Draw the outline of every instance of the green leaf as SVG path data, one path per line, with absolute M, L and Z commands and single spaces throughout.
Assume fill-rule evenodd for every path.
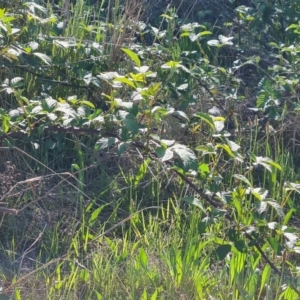
M 232 39 L 233 41 L 234 37 L 228 37 L 221 35 L 218 36 L 218 37 L 220 41 L 223 45 L 233 45 Z
M 16 77 L 12 79 L 11 79 L 10 83 L 11 87 L 18 88 L 23 86 L 23 82 L 21 82 L 25 79 L 21 77 Z
M 210 46 L 217 47 L 219 48 L 222 47 L 222 46 L 219 41 L 220 40 L 214 40 L 216 39 L 212 40 L 211 40 L 206 43 Z
M 266 284 L 269 280 L 269 278 L 271 274 L 271 268 L 269 264 L 267 264 L 267 266 L 266 264 L 262 273 L 261 281 L 261 285 L 260 290 L 263 291 Z
M 158 293 L 158 289 L 155 289 L 155 290 L 150 299 L 151 300 L 157 300 Z
M 79 102 L 78 100 L 78 104 L 87 106 L 94 109 L 95 107 L 95 105 L 89 101 L 84 100 L 80 100 Z
M 252 185 L 250 181 L 243 175 L 239 174 L 234 174 L 233 177 L 243 182 L 249 186 L 250 187 L 252 187 Z
M 144 288 L 143 292 L 139 300 L 148 300 L 147 292 L 146 288 Z
M 51 62 L 52 62 L 51 58 L 44 54 L 43 53 L 35 52 L 36 53 L 31 53 L 41 59 L 44 63 L 50 66 Z
M 197 170 L 198 166 L 198 161 L 196 156 L 194 152 L 186 146 L 181 144 L 176 144 L 168 149 L 171 151 L 172 151 L 177 154 L 177 155 L 180 159 L 183 165 L 183 169 L 186 171 L 190 170 Z
M 133 88 L 134 89 L 136 89 L 136 87 L 133 81 L 132 81 L 125 77 L 120 77 L 113 80 L 119 82 L 120 82 L 125 84 Z
M 204 121 L 214 130 L 215 128 L 214 121 L 212 117 L 208 114 L 206 113 L 199 112 L 193 116 L 199 118 Z
M 122 142 L 118 144 L 116 151 L 117 154 L 120 155 L 124 153 L 127 149 L 127 148 L 130 143 L 124 142 Z
M 197 151 L 202 151 L 204 155 L 205 154 L 216 154 L 217 152 L 216 153 L 216 148 L 213 144 L 209 143 L 206 145 L 201 145 L 196 148 Z
M 170 114 L 180 119 L 181 120 L 183 120 L 189 122 L 189 119 L 185 112 L 174 110 L 176 111 L 174 111 Z
M 139 257 L 139 261 L 143 269 L 147 269 L 148 263 L 148 258 L 146 253 L 144 249 L 145 248 L 141 248 L 140 250 Z
M 216 253 L 219 260 L 221 260 L 225 259 L 228 254 L 230 253 L 231 249 L 231 245 L 229 244 L 223 244 L 225 245 L 221 245 L 216 249 Z
M 104 81 L 109 81 L 116 78 L 121 77 L 117 72 L 104 72 L 106 73 L 101 73 L 98 75 L 96 76 L 99 77 L 101 79 L 106 80 Z
M 53 149 L 54 149 L 56 145 L 56 141 L 55 143 L 52 139 L 48 139 L 47 141 L 46 139 L 45 146 L 46 150 Z
M 75 40 L 53 40 L 53 44 L 58 46 L 64 49 L 68 49 L 69 47 L 73 47 L 77 46 L 77 44 Z
M 287 225 L 289 223 L 291 216 L 297 211 L 295 210 L 297 209 L 293 208 L 291 209 L 286 213 L 285 218 L 283 224 L 283 225 Z
M 209 31 L 203 31 L 198 34 L 201 36 L 202 37 L 203 36 L 210 35 L 213 33 Z
M 191 196 L 187 197 L 185 197 L 181 200 L 185 201 L 190 204 L 194 205 L 198 207 L 205 213 L 206 213 L 206 211 L 203 206 L 199 199 Z
M 266 211 L 267 207 L 267 203 L 264 201 L 260 201 L 262 202 L 258 202 L 257 207 L 257 211 L 260 215 L 261 214 Z
M 134 182 L 134 186 L 137 187 L 140 182 L 144 177 L 147 171 L 149 163 L 151 162 L 151 160 L 149 157 L 147 160 L 143 161 L 142 165 L 140 167 L 135 176 Z
M 103 209 L 109 205 L 111 204 L 109 203 L 102 205 L 93 211 L 90 218 L 89 219 L 88 224 L 89 222 L 89 226 L 91 226 L 94 222 L 99 216 L 99 215 Z
M 161 86 L 161 83 L 152 83 L 148 88 L 148 92 L 149 96 L 155 96 L 157 92 L 158 92 Z
M 34 2 L 25 2 L 23 5 L 28 7 L 31 12 L 34 13 L 35 13 L 35 9 L 36 9 L 45 14 L 47 14 L 47 9 L 44 7 Z
M 272 172 L 272 170 L 271 166 L 273 166 L 278 169 L 281 170 L 281 166 L 277 163 L 276 163 L 271 159 L 267 157 L 256 157 L 256 161 L 252 164 L 255 165 L 260 165 L 262 166 L 270 172 Z
M 276 241 L 276 239 L 272 237 L 268 237 L 267 240 L 270 245 L 275 252 L 276 254 L 280 254 L 278 253 L 279 245 L 278 241 Z
M 141 67 L 141 63 L 139 57 L 131 50 L 127 48 L 121 48 L 121 50 L 127 54 L 135 63 L 138 67 Z
M 268 200 L 270 201 L 266 201 L 269 205 L 275 209 L 279 217 L 284 218 L 285 216 L 283 209 L 280 204 L 279 205 L 276 201 L 272 201 Z
M 134 134 L 136 134 L 138 131 L 140 127 L 140 126 L 137 120 L 133 118 L 129 118 L 129 117 L 123 120 L 123 121 L 126 128 Z
M 227 152 L 230 157 L 234 158 L 236 157 L 235 153 L 233 153 L 228 145 L 224 144 L 218 144 L 217 143 L 216 148 L 222 148 Z
M 166 63 L 161 66 L 161 68 L 165 69 L 178 68 L 180 64 L 180 62 L 174 61 L 170 61 Z
M 8 132 L 10 129 L 10 123 L 9 125 L 10 118 L 8 116 L 4 116 L 2 119 L 2 128 L 4 132 L 4 133 L 8 133 Z
M 234 242 L 234 245 L 237 250 L 241 253 L 247 253 L 248 249 L 246 243 L 245 245 L 245 241 L 241 240 L 238 240 Z
M 54 99 L 50 97 L 48 97 L 43 100 L 42 101 L 42 106 L 43 110 L 49 113 L 53 111 L 56 107 L 58 102 Z
M 101 138 L 101 139 L 97 141 L 95 146 L 96 150 L 104 150 L 114 145 L 115 145 L 115 144 L 118 140 L 119 139 L 112 137 L 108 137 L 110 138 Z
M 289 249 L 292 249 L 295 245 L 299 239 L 297 235 L 298 234 L 287 232 L 283 232 L 284 237 L 287 239 L 286 242 L 287 245 Z
M 227 143 L 233 152 L 235 152 L 241 148 L 240 145 L 236 144 L 235 142 L 231 141 L 226 138 Z
M 260 201 L 264 201 L 266 198 L 268 194 L 268 190 L 264 188 L 251 188 L 250 190 L 252 195 L 257 199 Z
M 224 121 L 214 121 L 214 124 L 215 130 L 218 134 L 220 132 L 224 129 L 225 124 L 224 126 Z
M 155 149 L 156 154 L 159 159 L 163 162 L 167 161 L 173 158 L 174 156 L 173 152 L 171 150 L 167 149 L 164 147 L 159 147 Z
M 143 66 L 141 67 L 134 67 L 135 70 L 139 73 L 144 74 L 149 70 L 149 66 Z

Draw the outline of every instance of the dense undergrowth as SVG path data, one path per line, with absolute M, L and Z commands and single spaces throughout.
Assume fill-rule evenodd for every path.
M 1 143 L 0 186 L 1 201 L 0 299 L 299 299 L 299 194 L 300 190 L 298 114 L 299 108 L 299 1 L 246 0 L 242 1 L 174 1 L 170 4 L 157 0 L 150 5 L 141 1 L 78 1 L 45 1 L 2 1 L 0 9 L 0 139 Z

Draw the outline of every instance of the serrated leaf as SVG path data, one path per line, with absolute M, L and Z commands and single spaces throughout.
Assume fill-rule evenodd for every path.
M 130 75 L 132 79 L 136 82 L 145 82 L 143 83 L 147 82 L 145 80 L 145 75 L 143 74 L 138 73 L 138 74 L 131 73 L 128 75 Z M 146 91 L 149 89 L 145 88 L 143 89 L 139 90 L 141 91 Z
M 215 130 L 217 133 L 223 130 L 225 125 L 224 126 L 224 121 L 214 121 L 214 124 Z
M 29 7 L 27 8 L 33 13 L 35 13 L 35 9 L 36 9 L 46 14 L 47 14 L 47 9 L 44 7 L 34 2 L 26 2 L 22 5 Z
M 121 50 L 127 54 L 132 60 L 133 61 L 134 61 L 137 66 L 137 67 L 141 67 L 141 63 L 139 57 L 131 50 L 127 48 L 121 48 Z
M 190 33 L 189 36 L 190 40 L 193 42 L 197 40 L 200 36 L 200 34 Z
M 171 140 L 161 139 L 161 142 L 164 146 L 169 147 L 173 145 L 174 145 L 175 141 L 176 140 Z
M 135 134 L 136 133 L 137 133 L 140 127 L 140 126 L 136 119 L 132 118 L 125 118 L 123 121 L 126 128 L 130 131 Z
M 273 166 L 278 169 L 281 170 L 281 166 L 277 163 L 276 163 L 271 159 L 267 157 L 256 157 L 256 162 L 253 164 L 255 165 L 259 164 L 260 165 L 267 169 L 268 171 L 272 172 L 272 170 L 271 166 Z
M 118 140 L 119 139 L 112 137 L 108 137 L 110 138 L 102 138 L 96 142 L 96 146 L 95 146 L 97 150 L 105 150 L 110 147 L 114 145 L 115 145 L 115 144 Z
M 186 115 L 187 114 L 181 111 L 174 110 L 171 114 L 172 115 L 177 117 L 181 120 L 184 120 L 188 122 L 189 120 L 188 116 Z
M 225 259 L 228 254 L 230 253 L 231 249 L 231 245 L 229 244 L 224 244 L 226 245 L 221 245 L 216 249 L 216 253 L 219 260 L 221 260 Z
M 18 109 L 14 109 L 9 112 L 9 116 L 12 118 L 16 118 L 21 115 L 21 111 Z
M 269 201 L 271 200 L 267 201 L 266 202 L 275 209 L 279 217 L 284 218 L 285 216 L 283 209 L 280 204 L 279 204 L 275 201 Z
M 176 153 L 180 159 L 183 165 L 184 170 L 188 171 L 189 169 L 196 170 L 197 170 L 198 166 L 198 161 L 196 156 L 193 151 L 186 146 L 181 144 L 176 144 L 168 149 Z
M 284 232 L 283 235 L 290 241 L 294 243 L 296 243 L 298 240 L 298 236 L 296 234 L 287 232 Z
M 270 222 L 268 223 L 267 224 L 268 228 L 273 229 L 271 230 L 275 230 L 277 228 L 278 224 L 277 222 Z
M 251 191 L 252 195 L 258 199 L 260 201 L 264 201 L 266 198 L 268 194 L 268 190 L 267 190 L 263 188 L 253 188 L 249 191 Z
M 243 175 L 239 174 L 234 174 L 233 177 L 239 180 L 240 180 L 246 184 L 250 187 L 252 187 L 252 185 L 250 181 Z
M 218 37 L 221 43 L 225 45 L 233 45 L 232 41 L 233 37 L 226 37 L 222 35 L 219 35 Z
M 232 151 L 235 152 L 241 148 L 240 145 L 239 145 L 234 142 L 227 139 L 226 140 L 227 142 Z
M 121 77 L 117 72 L 108 72 L 104 73 L 100 73 L 99 75 L 96 76 L 104 80 L 109 81 L 116 78 Z
M 52 61 L 51 58 L 44 54 L 43 53 L 35 52 L 36 53 L 31 53 L 41 59 L 45 64 L 50 65 Z
M 144 74 L 149 70 L 149 66 L 143 66 L 141 67 L 134 67 L 135 70 L 139 73 Z
M 199 199 L 191 196 L 189 197 L 185 197 L 181 199 L 184 201 L 185 201 L 190 204 L 194 205 L 198 207 L 205 213 L 206 213 L 206 211 L 203 206 Z
M 116 98 L 114 99 L 117 106 L 117 107 L 121 107 L 125 108 L 130 109 L 133 107 L 133 103 L 131 102 L 125 102 L 120 99 L 120 98 Z
M 58 46 L 64 49 L 68 49 L 69 47 L 73 47 L 77 46 L 77 44 L 75 40 L 53 40 L 53 44 Z
M 50 97 L 48 97 L 42 101 L 42 105 L 43 109 L 44 110 L 48 112 L 52 112 L 55 108 L 58 102 L 54 99 Z
M 14 87 L 14 88 L 19 87 L 23 85 L 23 83 L 19 83 L 25 79 L 21 77 L 16 77 L 12 79 L 11 80 L 10 85 Z
M 197 151 L 202 151 L 204 155 L 205 154 L 216 154 L 217 152 L 216 153 L 216 148 L 213 144 L 209 143 L 206 145 L 201 145 L 196 148 Z
M 155 151 L 157 156 L 162 162 L 167 161 L 173 158 L 174 156 L 173 152 L 170 150 L 163 147 L 158 147 L 160 148 L 156 148 Z
M 262 202 L 258 202 L 257 208 L 257 212 L 260 214 L 264 213 L 266 211 L 267 207 L 267 203 L 264 201 L 260 201 Z
M 211 40 L 206 43 L 210 46 L 217 47 L 221 47 L 222 46 L 219 41 L 220 40 L 214 40 L 216 39 L 212 40 Z
M 184 83 L 186 84 L 182 84 L 176 88 L 178 90 L 183 91 L 181 90 L 186 91 L 189 86 L 188 83 Z
M 247 253 L 248 249 L 246 244 L 245 241 L 241 240 L 238 240 L 234 242 L 234 245 L 237 250 L 241 253 Z

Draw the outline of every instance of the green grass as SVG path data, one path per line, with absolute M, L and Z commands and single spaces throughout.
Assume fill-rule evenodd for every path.
M 165 299 L 239 299 L 243 300 L 270 299 L 298 299 L 297 289 L 299 285 L 299 174 L 294 164 L 297 154 L 289 151 L 279 130 L 275 135 L 267 127 L 249 126 L 241 119 L 236 120 L 237 126 L 229 138 L 215 128 L 224 118 L 219 116 L 215 119 L 204 112 L 218 101 L 214 94 L 219 85 L 227 82 L 233 92 L 228 99 L 238 94 L 240 82 L 226 68 L 226 60 L 217 65 L 223 50 L 207 47 L 206 38 L 215 27 L 201 28 L 204 33 L 195 43 L 189 38 L 196 27 L 182 37 L 172 38 L 178 22 L 172 8 L 161 20 L 155 45 L 148 46 L 135 44 L 131 40 L 138 26 L 135 22 L 141 15 L 139 1 L 127 1 L 122 11 L 119 1 L 106 3 L 102 1 L 96 9 L 80 0 L 67 12 L 57 11 L 48 3 L 49 13 L 41 7 L 31 8 L 32 14 L 17 21 L 13 26 L 23 24 L 24 32 L 18 36 L 13 32 L 8 35 L 4 49 L 16 40 L 22 45 L 38 39 L 38 48 L 29 50 L 30 68 L 25 71 L 16 57 L 11 57 L 1 48 L 0 59 L 6 63 L 1 79 L 24 76 L 23 95 L 16 80 L 11 83 L 12 93 L 1 94 L 1 116 L 0 179 L 1 205 L 17 210 L 18 214 L 0 214 L 0 299 L 118 299 L 146 300 Z M 128 145 L 128 151 L 119 157 L 113 152 L 121 145 L 121 141 L 105 148 L 99 140 L 112 132 L 112 138 L 119 134 Z M 142 101 L 122 120 L 128 102 L 132 102 L 131 89 L 148 91 Z M 97 75 L 111 71 L 124 73 L 122 88 L 116 87 L 107 79 L 101 81 Z M 149 66 L 151 78 L 134 68 L 134 64 Z M 57 102 L 71 106 L 54 113 L 52 106 Z M 53 60 L 48 68 L 46 57 L 30 55 L 36 51 L 49 55 Z M 148 130 L 145 134 L 136 133 L 137 120 Z M 43 18 L 54 13 L 56 17 L 44 23 Z M 117 106 L 120 99 L 124 100 L 125 106 Z M 7 4 L 7 9 L 20 9 L 20 4 L 15 8 Z M 193 172 L 184 169 L 189 162 Z M 25 114 L 16 115 L 16 107 Z M 267 81 L 265 94 L 271 90 Z M 173 145 L 171 138 L 182 144 Z M 121 50 L 124 46 L 127 50 L 127 56 Z M 65 130 L 51 129 L 52 125 Z M 183 145 L 191 145 L 189 152 Z M 11 91 L 3 84 L 4 91 Z M 196 168 L 190 161 L 197 161 Z M 41 111 L 37 103 L 43 103 Z
M 50 214 L 58 214 L 41 224 L 37 213 L 30 224 L 23 223 L 29 218 L 25 215 L 16 216 L 14 221 L 17 227 L 9 229 L 14 235 L 9 234 L 6 244 L 10 246 L 9 250 L 2 244 L 5 255 L 0 260 L 6 260 L 7 266 L 2 265 L 1 276 L 6 288 L 6 293 L 16 299 L 207 299 L 272 299 L 279 299 L 283 284 L 295 277 L 288 273 L 282 273 L 282 278 L 275 276 L 253 248 L 244 254 L 233 249 L 222 262 L 218 258 L 217 246 L 224 244 L 227 223 L 220 221 L 211 226 L 204 233 L 201 225 L 205 216 L 199 208 L 186 206 L 182 201 L 182 197 L 189 193 L 185 184 L 179 184 L 178 196 L 166 199 L 159 199 L 160 192 L 157 188 L 162 182 L 157 183 L 150 177 L 143 179 L 149 183 L 142 189 L 132 183 L 131 173 L 122 168 L 119 176 L 106 173 L 106 183 L 110 188 L 102 187 L 103 191 L 98 200 L 86 201 L 83 206 L 75 206 L 76 201 L 82 201 L 83 194 L 79 188 L 75 190 L 70 186 L 64 187 L 66 183 L 58 184 L 56 189 L 52 190 L 52 203 L 46 201 L 44 209 Z M 145 207 L 145 203 L 149 203 L 148 196 L 151 192 L 158 197 L 154 202 L 162 204 Z M 110 201 L 106 200 L 107 204 L 99 204 L 99 200 L 112 195 L 119 195 L 118 201 Z M 31 206 L 33 210 L 40 210 L 41 201 Z M 129 183 L 126 189 L 119 187 L 124 186 L 123 181 Z M 104 173 L 98 173 L 99 183 Z M 7 219 L 11 217 L 6 215 L 5 219 L 7 226 Z M 61 210 L 60 216 L 56 210 Z M 269 250 L 264 246 L 264 252 Z M 76 213 L 77 208 L 82 210 Z

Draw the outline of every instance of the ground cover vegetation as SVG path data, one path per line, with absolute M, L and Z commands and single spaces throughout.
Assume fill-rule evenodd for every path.
M 0 154 L 0 218 L 0 299 L 277 299 L 300 299 L 299 182 L 299 126 L 300 4 L 298 0 L 207 0 L 193 1 L 91 0 L 25 1 L 0 1 Z

